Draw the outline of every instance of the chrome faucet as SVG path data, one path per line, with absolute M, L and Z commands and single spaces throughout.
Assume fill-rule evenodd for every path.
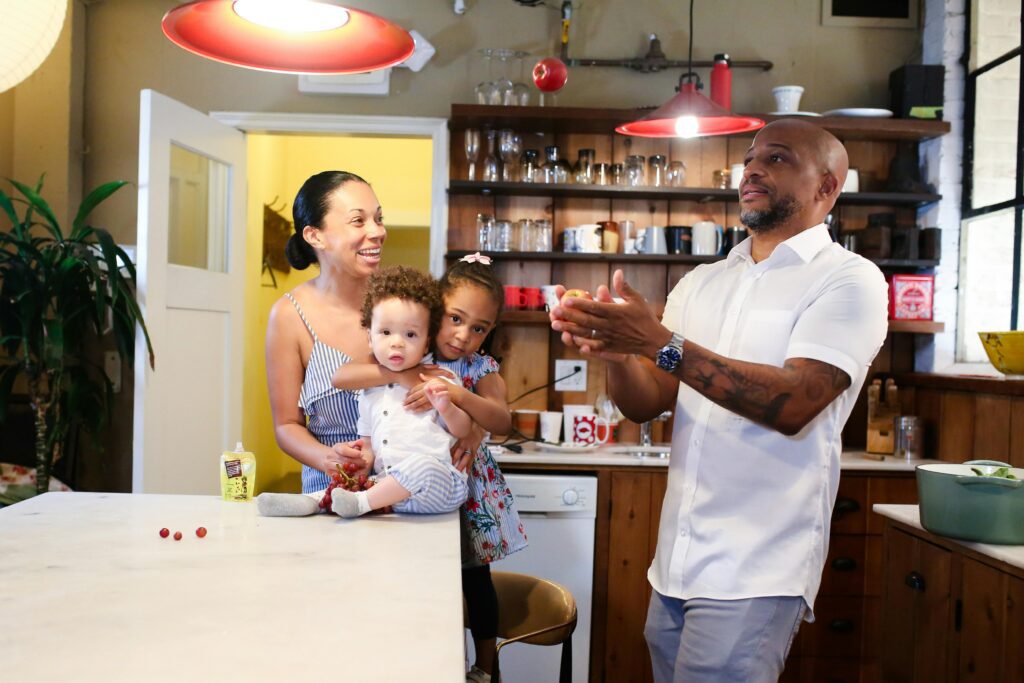
M 640 424 L 640 446 L 652 446 L 651 428 L 652 422 L 650 420 Z

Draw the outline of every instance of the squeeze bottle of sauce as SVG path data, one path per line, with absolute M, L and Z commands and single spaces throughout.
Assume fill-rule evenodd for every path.
M 714 62 L 710 76 L 710 99 L 721 107 L 731 111 L 731 79 L 730 60 L 728 54 L 720 53 L 714 56 Z
M 238 441 L 234 451 L 223 451 L 220 460 L 220 477 L 222 496 L 223 500 L 227 501 L 246 502 L 251 501 L 254 491 L 256 471 L 256 460 L 253 453 L 245 451 L 242 442 Z

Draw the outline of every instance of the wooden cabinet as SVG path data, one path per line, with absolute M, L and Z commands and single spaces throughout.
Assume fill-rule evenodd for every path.
M 885 532 L 885 588 L 883 607 L 882 675 L 885 682 L 1022 682 L 1024 676 L 1024 569 L 1006 564 L 966 548 L 956 542 L 889 520 Z

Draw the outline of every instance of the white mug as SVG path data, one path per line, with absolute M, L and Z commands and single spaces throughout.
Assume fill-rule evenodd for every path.
M 661 226 L 651 226 L 640 230 L 635 247 L 639 253 L 650 254 L 667 254 L 667 248 L 665 228 Z
M 602 445 L 607 442 L 610 435 L 610 424 L 608 419 L 592 414 L 585 415 L 577 414 L 572 416 L 573 425 L 572 430 L 567 436 L 567 441 L 574 445 Z M 603 425 L 603 438 L 599 436 Z
M 745 166 L 743 163 L 731 164 L 730 171 L 730 187 L 733 189 L 738 189 L 741 181 Z
M 854 168 L 849 168 L 844 184 L 841 191 L 845 193 L 852 192 L 852 193 L 859 192 L 859 174 L 858 170 Z
M 721 250 L 723 238 L 723 227 L 710 221 L 697 221 L 692 227 L 692 239 L 691 246 L 692 254 L 697 255 L 717 255 Z
M 540 413 L 539 419 L 540 423 L 540 431 L 541 437 L 544 442 L 557 444 L 560 443 L 560 439 L 562 423 L 562 412 L 546 411 Z
M 581 251 L 587 253 L 602 253 L 602 230 L 600 225 L 596 224 L 584 224 L 578 226 L 579 236 L 579 242 L 581 246 Z

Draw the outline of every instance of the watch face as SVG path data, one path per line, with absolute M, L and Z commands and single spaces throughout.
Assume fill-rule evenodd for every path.
M 667 347 L 659 351 L 657 359 L 657 367 L 667 370 L 674 370 L 681 358 L 681 354 L 679 350 L 673 347 Z

